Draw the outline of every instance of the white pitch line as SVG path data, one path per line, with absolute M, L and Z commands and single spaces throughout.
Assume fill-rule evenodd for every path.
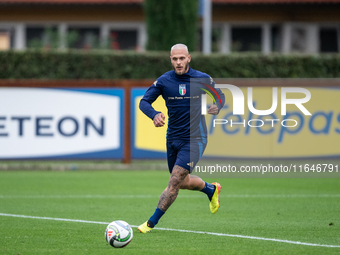
M 0 213 L 0 216 L 4 216 L 20 218 L 40 219 L 45 220 L 63 221 L 70 222 L 90 223 L 97 224 L 110 224 L 106 222 L 93 221 L 89 221 L 73 219 L 56 218 L 48 217 L 30 216 L 26 215 L 8 214 L 4 213 Z
M 152 198 L 159 197 L 159 195 L 0 195 L 0 199 L 11 199 L 15 198 L 34 199 L 49 199 L 54 198 L 58 199 L 69 198 L 71 199 L 74 198 L 81 199 L 79 198 L 101 199 L 99 198 L 106 199 L 121 199 L 132 198 L 130 199 L 137 198 Z M 340 198 L 340 194 L 231 194 L 227 195 L 221 194 L 220 197 L 227 198 Z M 199 198 L 203 197 L 203 194 L 191 195 L 181 195 L 180 193 L 178 197 L 187 198 Z
M 94 198 L 96 199 L 101 198 L 105 199 L 112 198 L 118 199 L 133 198 L 146 198 L 159 197 L 159 194 L 158 196 L 154 195 L 0 195 L 0 198 L 4 198 L 2 199 L 8 198 L 12 199 L 13 198 L 25 198 L 30 199 L 28 198 L 37 199 L 41 199 L 62 198 L 60 199 L 67 198 L 78 198 L 76 199 L 83 198 Z
M 276 239 L 251 236 L 238 235 L 221 233 L 207 232 L 200 231 L 186 230 L 166 228 L 154 228 L 154 229 L 166 231 L 170 231 L 190 233 L 199 234 L 206 234 L 218 236 L 222 236 L 239 238 L 248 239 L 258 240 L 269 241 L 284 243 L 301 245 L 310 246 L 322 247 L 335 248 L 340 248 L 340 245 L 332 245 L 318 244 L 310 243 L 295 241 Z M 39 219 L 46 220 L 63 221 L 70 222 L 87 223 L 107 225 L 110 222 L 91 221 L 72 219 L 57 218 L 47 217 L 43 217 L 23 215 L 12 214 L 0 213 L 0 216 L 14 217 L 18 218 L 22 218 Z M 139 226 L 133 225 L 129 225 L 135 228 Z
M 183 232 L 193 233 L 200 234 L 206 234 L 219 236 L 234 237 L 248 239 L 262 240 L 267 241 L 271 241 L 285 243 L 302 245 L 309 246 L 328 247 L 336 248 L 340 248 L 340 245 L 331 245 L 317 244 L 301 242 L 297 241 L 283 240 L 279 239 L 267 238 L 251 236 L 238 235 L 221 233 L 205 232 L 201 231 L 181 230 L 177 229 L 161 228 L 155 228 L 155 229 L 172 231 Z

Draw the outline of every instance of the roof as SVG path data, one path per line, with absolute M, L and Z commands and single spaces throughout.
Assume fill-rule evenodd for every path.
M 340 3 L 340 0 L 213 0 L 211 1 L 215 4 L 323 4 Z
M 111 5 L 122 4 L 141 4 L 146 0 L 0 0 L 0 4 L 75 4 L 79 5 L 79 4 L 83 5 L 92 4 L 107 4 Z M 210 0 L 215 4 L 323 4 L 340 3 L 340 0 Z
M 0 0 L 0 4 L 75 4 L 79 5 L 80 4 L 84 5 L 89 4 L 108 4 L 112 5 L 119 4 L 140 4 L 144 2 L 144 0 Z

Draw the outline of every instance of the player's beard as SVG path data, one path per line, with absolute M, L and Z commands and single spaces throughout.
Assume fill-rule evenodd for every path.
M 188 62 L 184 65 L 184 69 L 183 67 L 182 71 L 179 72 L 177 71 L 175 66 L 173 66 L 173 68 L 176 74 L 178 75 L 182 75 L 188 71 L 189 62 L 188 64 Z

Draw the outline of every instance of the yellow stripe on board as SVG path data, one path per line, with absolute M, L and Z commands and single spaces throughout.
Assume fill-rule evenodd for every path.
M 153 121 L 146 116 L 139 108 L 139 103 L 143 96 L 135 97 L 135 114 L 136 112 L 135 119 L 136 126 L 135 133 L 135 146 L 137 149 L 150 150 L 150 151 L 165 152 L 166 150 L 166 133 L 168 122 L 167 107 L 166 109 L 165 103 L 162 97 L 159 97 L 152 105 L 156 111 L 160 111 L 166 116 L 165 121 L 165 125 L 162 127 L 157 127 L 157 128 L 153 125 Z
M 247 88 L 242 88 L 245 104 L 245 114 L 234 116 L 232 112 L 233 101 L 231 93 L 226 89 L 222 89 L 226 96 L 226 104 L 217 116 L 206 115 L 207 126 L 209 131 L 208 145 L 204 154 L 205 156 L 228 157 L 280 158 L 329 156 L 340 155 L 340 89 L 332 88 L 307 88 L 311 93 L 311 100 L 303 105 L 312 115 L 304 115 L 296 105 L 287 105 L 287 115 L 281 115 L 281 91 L 280 87 L 277 94 L 278 104 L 274 114 L 266 116 L 258 116 L 253 114 L 248 110 L 247 97 Z M 137 97 L 136 102 L 136 148 L 141 149 L 161 152 L 165 152 L 165 145 L 166 127 L 156 129 L 151 121 L 137 108 L 141 97 Z M 267 87 L 257 88 L 253 89 L 253 97 L 254 107 L 259 110 L 266 110 L 272 107 L 272 88 Z M 160 97 L 154 104 L 155 109 L 161 111 L 166 115 L 166 108 L 164 104 L 164 100 Z M 303 93 L 288 93 L 286 98 L 304 98 Z M 292 126 L 296 127 L 284 127 L 284 125 Z M 213 126 L 215 119 L 215 128 Z

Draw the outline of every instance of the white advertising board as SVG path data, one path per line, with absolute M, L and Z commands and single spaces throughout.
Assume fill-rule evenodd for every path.
M 119 89 L 57 89 L 35 88 L 0 88 L 0 159 L 31 158 L 122 158 L 122 106 L 123 90 Z

